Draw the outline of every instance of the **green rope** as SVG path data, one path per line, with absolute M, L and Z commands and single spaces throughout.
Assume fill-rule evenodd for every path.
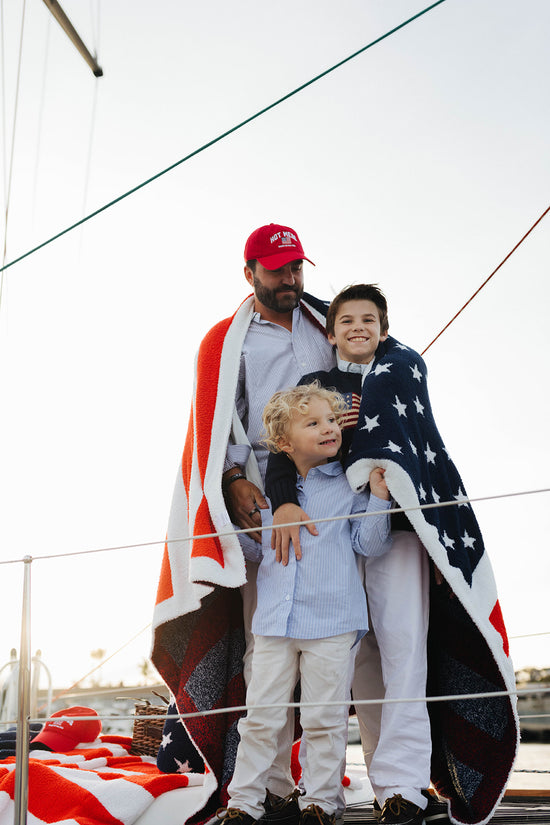
M 290 98 L 372 47 L 444 2 L 446 0 L 438 0 L 426 8 L 336 64 L 259 111 L 205 144 L 150 178 L 139 184 L 47 240 L 3 266 L 0 270 L 2 272 L 17 263 L 76 228 L 172 170 L 202 152 Z

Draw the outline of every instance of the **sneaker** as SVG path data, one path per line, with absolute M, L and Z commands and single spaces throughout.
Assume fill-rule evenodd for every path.
M 240 809 L 228 807 L 229 808 L 221 808 L 216 811 L 216 815 L 220 821 L 225 823 L 225 825 L 245 825 L 252 825 L 258 821 L 255 818 Z
M 321 807 L 314 804 L 311 804 L 301 811 L 300 825 L 335 825 L 335 814 L 330 815 L 325 812 Z
M 298 803 L 298 799 L 301 793 L 296 788 L 291 794 L 286 797 L 281 797 L 272 793 L 266 789 L 266 797 L 264 802 L 264 806 L 266 813 L 260 817 L 257 821 L 261 825 L 298 825 L 300 820 L 301 812 Z
M 426 824 L 434 822 L 440 823 L 449 822 L 448 809 L 448 803 L 436 793 L 432 793 L 427 790 L 422 790 L 421 792 L 428 800 L 427 806 L 423 813 L 424 813 L 424 819 Z
M 385 803 L 381 811 L 380 818 L 378 819 L 379 825 L 424 825 L 424 811 L 413 803 L 403 798 L 401 794 L 396 794 L 390 798 L 386 799 Z

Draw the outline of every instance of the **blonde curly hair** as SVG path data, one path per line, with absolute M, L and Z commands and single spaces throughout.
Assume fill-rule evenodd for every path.
M 266 435 L 262 440 L 269 450 L 274 453 L 281 452 L 279 445 L 280 441 L 288 432 L 293 413 L 298 412 L 304 415 L 307 414 L 310 401 L 315 398 L 327 401 L 338 423 L 347 410 L 347 405 L 342 395 L 335 390 L 325 389 L 317 380 L 310 384 L 302 385 L 275 393 L 264 408 L 263 415 L 263 423 Z

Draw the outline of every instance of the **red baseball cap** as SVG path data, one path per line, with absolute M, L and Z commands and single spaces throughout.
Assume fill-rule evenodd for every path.
M 36 743 L 42 743 L 54 752 L 64 753 L 75 749 L 78 744 L 94 742 L 98 737 L 103 725 L 99 719 L 56 719 L 56 717 L 91 716 L 98 716 L 97 712 L 90 707 L 75 706 L 54 713 L 49 717 L 40 733 L 32 739 L 31 746 Z
M 311 260 L 305 256 L 302 245 L 296 232 L 289 227 L 272 223 L 255 230 L 249 237 L 246 243 L 244 253 L 245 261 L 256 259 L 264 267 L 269 270 L 275 270 L 292 261 L 303 259 L 313 264 Z

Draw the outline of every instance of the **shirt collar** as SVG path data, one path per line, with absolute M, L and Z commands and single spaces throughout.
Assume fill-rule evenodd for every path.
M 343 360 L 337 354 L 337 365 L 339 370 L 343 372 L 356 373 L 361 374 L 363 377 L 370 372 L 371 369 L 374 362 L 374 358 L 367 364 L 360 364 Z
M 308 478 L 310 474 L 318 472 L 328 476 L 337 476 L 344 473 L 343 466 L 339 460 L 333 460 L 323 464 L 319 465 L 310 469 L 308 473 Z M 303 483 L 303 479 L 299 474 L 298 479 L 299 483 Z
M 264 324 L 271 324 L 275 326 L 280 326 L 272 322 L 262 318 L 259 312 L 255 311 L 252 316 L 252 321 L 257 323 Z M 293 329 L 294 325 L 300 322 L 302 315 L 300 305 L 293 310 Z

